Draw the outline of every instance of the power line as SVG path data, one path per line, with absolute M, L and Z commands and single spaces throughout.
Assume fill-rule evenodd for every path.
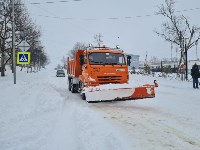
M 84 31 L 91 35 L 91 34 L 95 35 L 95 33 L 93 33 L 82 27 L 78 26 L 78 25 L 68 21 L 71 20 L 75 19 L 77 18 L 67 17 L 62 17 L 58 16 L 53 13 L 49 11 L 44 9 L 45 8 L 40 7 L 40 4 L 42 3 L 34 3 L 36 4 L 38 5 L 34 5 L 40 8 L 42 10 L 53 15 L 54 16 L 45 15 L 47 16 L 42 15 L 38 15 L 38 16 L 43 17 L 57 19 L 59 19 L 67 21 L 67 23 L 71 24 L 72 25 L 77 28 L 81 29 L 81 31 Z M 140 15 L 131 17 L 133 16 L 127 16 L 119 18 L 120 17 L 112 17 L 106 18 L 104 19 L 113 20 L 125 19 L 129 20 L 127 19 L 131 20 L 129 19 L 140 18 L 149 17 L 158 16 L 158 14 L 148 14 L 144 15 Z M 191 11 L 200 10 L 200 8 L 189 8 L 191 9 L 186 9 L 177 11 L 175 12 Z M 85 20 L 94 21 L 98 19 L 94 18 L 86 18 L 88 19 L 83 19 L 81 20 Z M 51 4 L 55 3 L 57 2 L 52 2 L 48 1 L 50 2 L 46 2 L 44 3 Z M 68 1 L 57 1 L 60 2 L 70 2 Z M 80 0 L 72 0 L 75 1 L 82 1 Z M 33 3 L 29 3 L 29 4 L 33 4 Z M 112 43 L 114 42 L 109 42 Z
M 105 18 L 103 19 L 114 20 L 126 19 L 128 20 L 136 18 L 142 18 L 151 17 L 158 16 L 158 14 L 148 14 L 144 15 L 130 16 L 120 17 L 122 18 L 118 17 L 111 17 Z M 40 15 L 38 16 L 51 18 L 62 19 L 69 19 L 74 20 L 72 19 L 76 19 L 78 18 L 66 17 L 62 17 L 56 16 L 58 17 L 52 16 L 46 16 Z M 190 8 L 192 9 L 187 9 L 175 11 L 179 13 L 181 12 L 185 12 L 190 11 L 200 10 L 200 8 Z M 93 21 L 98 19 L 94 18 L 87 18 L 85 19 L 81 19 L 84 20 L 88 20 Z M 48 13 L 49 13 L 53 14 L 52 13 L 48 11 Z M 73 0 L 76 1 L 80 1 L 78 0 Z
M 68 20 L 74 19 L 72 18 L 65 17 L 65 18 L 57 16 L 57 15 L 52 12 L 49 11 L 41 7 L 39 6 L 41 5 L 34 5 L 43 11 L 49 13 L 53 15 L 54 16 L 50 16 L 38 15 L 41 16 L 48 18 L 59 19 L 65 20 L 68 24 L 70 24 L 74 27 L 80 30 L 85 32 L 90 35 L 94 35 L 97 33 L 94 33 L 84 28 L 83 27 L 73 23 Z M 109 42 L 113 44 L 116 44 L 111 41 L 105 38 L 103 39 L 105 39 Z M 97 19 L 89 18 L 87 19 L 85 20 L 95 20 Z M 76 1 L 81 1 L 79 0 L 73 0 Z
M 80 0 L 72 0 L 70 1 L 63 0 L 59 1 L 56 1 L 58 2 L 52 1 L 47 1 L 42 3 L 40 2 L 31 2 L 28 4 L 36 5 L 45 4 L 49 4 L 62 3 L 66 3 L 74 1 L 75 2 L 82 1 Z
M 159 15 L 160 14 L 146 14 L 144 15 L 130 16 L 126 16 L 121 18 L 117 17 L 109 17 L 105 19 L 112 20 L 127 19 L 142 18 L 147 17 L 151 17 Z M 79 2 L 83 0 L 61 0 L 59 1 L 47 1 L 42 3 L 40 2 L 30 2 L 29 0 L 29 4 L 33 5 L 37 5 L 38 6 L 42 4 L 51 4 L 62 3 L 75 2 Z M 174 11 L 179 13 L 184 12 L 191 11 L 200 10 L 200 7 L 196 7 L 198 8 L 192 8 L 180 10 Z M 51 16 L 47 16 L 50 18 L 68 19 L 74 19 L 76 18 L 66 17 L 66 18 Z M 81 19 L 84 20 L 98 20 L 95 18 L 90 18 L 88 19 Z M 52 14 L 51 11 L 50 13 Z M 40 16 L 42 16 L 41 14 Z M 47 17 L 46 15 L 45 17 Z
M 72 23 L 68 21 L 74 18 L 62 17 L 60 17 L 55 14 L 54 13 L 43 8 L 39 5 L 35 5 L 35 7 L 37 7 L 41 10 L 45 12 L 54 15 L 52 16 L 47 16 L 49 15 L 43 16 L 45 15 L 38 15 L 46 18 L 60 19 L 65 20 L 67 23 L 72 25 L 79 29 L 81 29 L 83 31 L 87 32 L 89 34 L 95 34 L 93 33 L 92 33 L 89 31 L 85 29 L 84 28 L 77 25 L 73 23 Z M 76 0 L 78 1 L 80 0 Z

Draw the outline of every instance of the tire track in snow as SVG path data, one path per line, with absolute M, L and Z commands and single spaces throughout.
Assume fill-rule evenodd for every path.
M 194 137 L 191 137 L 187 134 L 181 131 L 176 128 L 170 126 L 165 123 L 159 122 L 156 120 L 157 121 L 153 120 L 149 120 L 153 126 L 157 126 L 158 127 L 167 133 L 171 135 L 172 135 L 176 136 L 189 144 L 193 145 L 195 150 L 195 147 L 200 149 L 200 140 Z
M 86 101 L 82 101 L 80 95 L 71 93 L 59 86 L 52 84 L 52 88 L 65 100 L 59 114 L 56 125 L 49 140 L 50 145 L 46 148 L 50 150 L 56 150 L 54 149 L 61 150 L 67 149 L 76 150 L 108 150 L 112 149 L 119 150 L 124 149 L 128 150 L 129 148 L 126 143 L 128 143 L 122 138 L 121 138 L 116 129 L 115 129 L 105 120 L 103 116 L 94 110 L 92 105 L 88 104 Z
M 168 122 L 176 122 L 176 124 L 182 124 L 185 128 L 189 127 L 192 129 L 193 127 L 197 128 L 197 132 L 200 127 L 195 124 L 189 123 L 185 123 L 185 119 L 177 117 L 173 117 L 173 115 L 159 114 L 160 112 L 155 110 L 151 107 L 140 107 L 134 106 L 127 108 L 121 103 L 114 103 L 110 106 L 106 104 L 100 104 L 95 105 L 97 108 L 106 113 L 106 117 L 113 121 L 120 126 L 121 126 L 124 131 L 128 133 L 133 142 L 135 147 L 140 148 L 142 147 L 138 143 L 147 146 L 143 148 L 152 149 L 150 148 L 163 149 L 200 149 L 200 142 L 199 138 L 187 134 L 187 133 L 180 130 L 175 126 L 171 126 Z M 141 108 L 141 112 L 139 109 Z M 152 114 L 153 111 L 153 116 Z
M 118 103 L 107 103 L 89 104 L 81 100 L 80 95 L 71 93 L 67 91 L 66 92 L 59 87 L 55 90 L 60 93 L 60 96 L 64 98 L 65 102 L 63 106 L 58 120 L 57 127 L 55 127 L 53 135 L 55 141 L 59 139 L 62 141 L 53 142 L 52 143 L 52 149 L 82 149 L 80 150 L 93 149 L 97 150 L 100 149 L 126 149 L 121 142 L 122 141 L 114 132 L 116 131 L 109 131 L 105 129 L 109 127 L 104 124 L 109 123 L 119 126 L 122 131 L 127 134 L 127 137 L 123 140 L 127 140 L 133 143 L 133 144 L 127 148 L 135 149 L 156 149 L 160 150 L 161 149 L 165 150 L 174 149 L 178 150 L 187 149 L 199 149 L 199 143 L 198 139 L 187 134 L 187 133 L 180 130 L 174 125 L 177 125 L 177 122 L 184 123 L 183 128 L 190 128 L 194 127 L 198 129 L 198 125 L 190 123 L 185 123 L 186 119 L 171 115 L 162 113 L 154 108 L 152 107 L 135 106 L 133 105 L 127 108 L 126 102 Z M 178 94 L 176 93 L 162 93 L 162 90 L 160 94 L 171 96 L 171 98 Z M 103 118 L 100 116 L 96 116 L 97 113 L 104 114 L 105 118 Z M 172 122 L 176 122 L 176 123 L 171 126 L 168 122 Z M 99 130 L 103 133 L 101 135 L 98 130 Z M 67 88 L 67 84 L 63 87 Z M 101 120 L 100 122 L 97 120 Z

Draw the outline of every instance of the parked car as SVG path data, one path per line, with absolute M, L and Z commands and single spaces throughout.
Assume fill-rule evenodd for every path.
M 65 77 L 65 73 L 64 70 L 57 70 L 56 75 L 56 77 Z

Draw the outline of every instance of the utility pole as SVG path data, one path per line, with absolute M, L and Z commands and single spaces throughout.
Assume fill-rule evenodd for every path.
M 187 46 L 187 40 L 186 42 L 187 38 L 185 38 L 185 60 L 186 72 L 185 71 L 186 74 L 185 79 L 188 80 L 188 68 L 187 55 L 187 49 L 188 51 Z
M 186 64 L 186 80 L 188 80 L 188 68 L 187 55 L 187 45 L 185 43 L 185 53 L 186 59 L 185 62 L 186 60 L 185 66 Z
M 13 57 L 12 55 L 13 59 L 13 70 L 14 80 L 14 84 L 16 84 L 16 60 L 15 45 L 15 24 L 14 20 L 15 22 L 14 13 L 14 0 L 12 0 L 12 45 Z

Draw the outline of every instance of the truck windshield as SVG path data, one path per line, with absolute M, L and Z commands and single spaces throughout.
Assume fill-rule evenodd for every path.
M 93 52 L 89 54 L 89 60 L 90 64 L 96 64 L 94 65 L 98 64 L 96 65 L 100 64 L 98 65 L 102 64 L 117 65 L 123 65 L 127 64 L 125 62 L 125 58 L 123 54 L 111 53 L 101 52 L 103 53 L 99 52 Z

